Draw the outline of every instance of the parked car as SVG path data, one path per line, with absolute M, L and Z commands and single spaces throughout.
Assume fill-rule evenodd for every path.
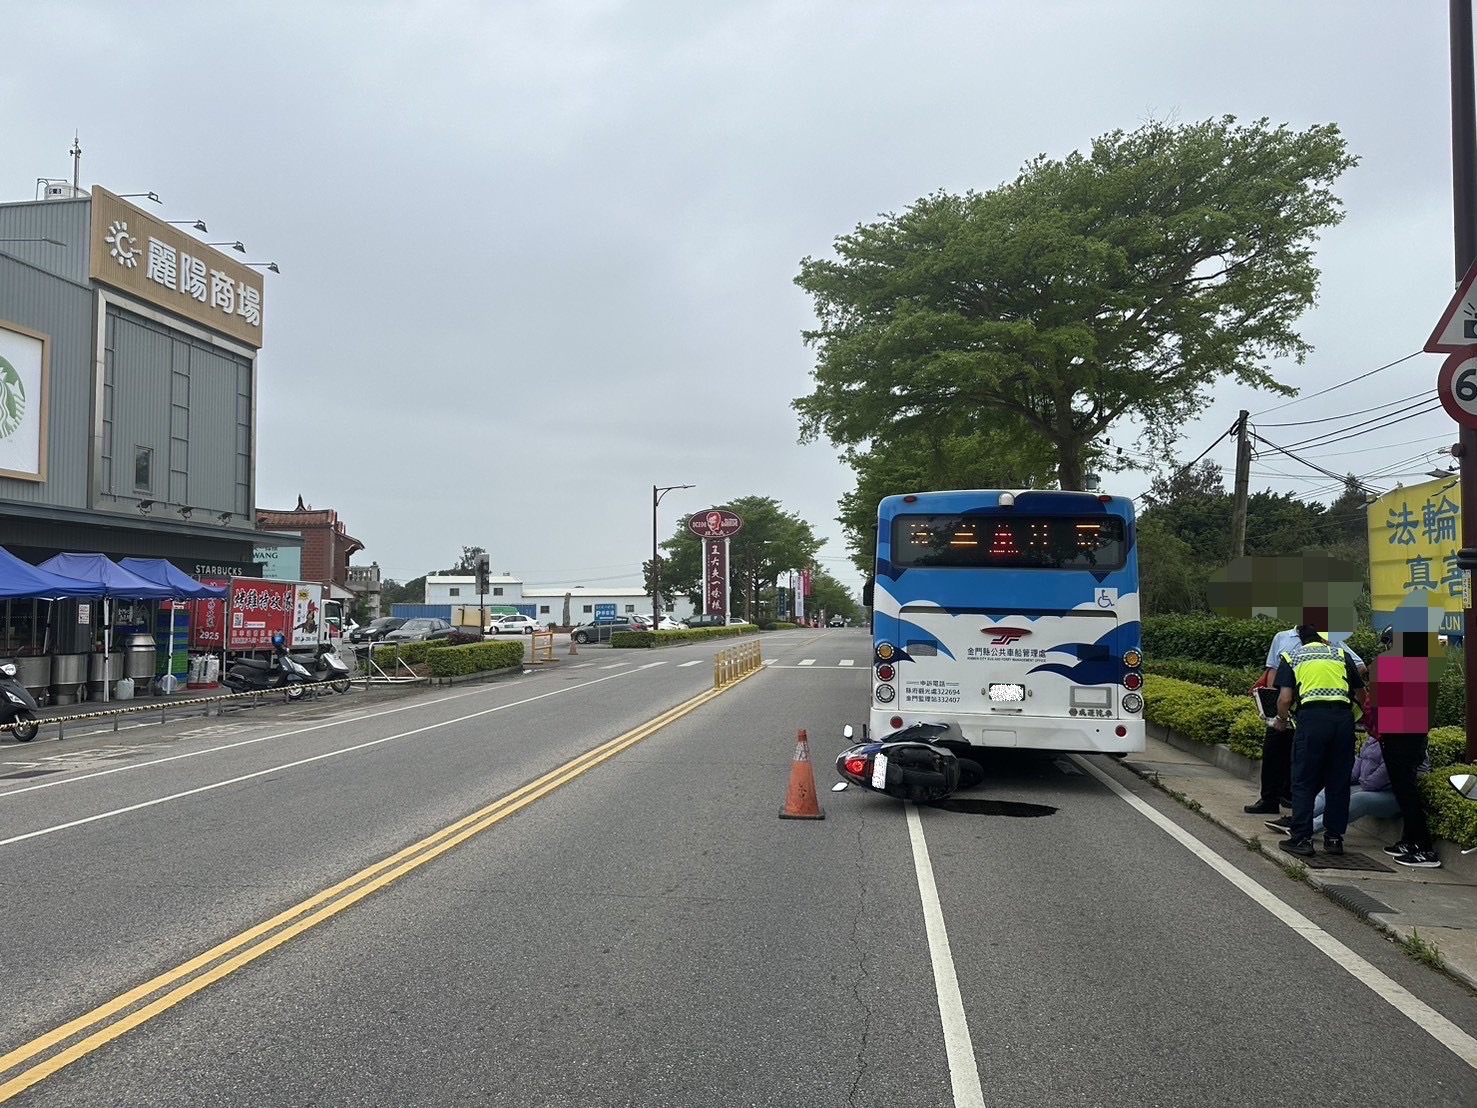
M 521 614 L 511 614 L 493 617 L 486 631 L 487 634 L 494 635 L 501 633 L 529 634 L 542 629 L 538 621 L 531 617 Z
M 664 614 L 657 626 L 657 630 L 680 630 L 685 629 L 685 625 L 668 614 Z
M 686 619 L 685 624 L 688 628 L 701 628 L 721 626 L 725 625 L 725 618 L 720 614 L 696 614 Z
M 449 637 L 455 629 L 448 621 L 437 618 L 420 617 L 403 621 L 401 626 L 385 634 L 382 640 L 386 642 L 403 642 L 424 641 Z
M 581 645 L 593 642 L 608 642 L 613 633 L 621 631 L 631 631 L 648 629 L 629 619 L 590 622 L 576 626 L 571 631 L 571 638 L 574 643 Z
M 399 617 L 381 617 L 371 621 L 368 625 L 352 630 L 349 635 L 350 641 L 354 644 L 382 641 L 387 633 L 401 627 L 406 621 Z
M 652 621 L 650 616 L 642 614 L 632 614 L 622 618 L 630 623 L 635 629 L 647 630 L 651 629 Z

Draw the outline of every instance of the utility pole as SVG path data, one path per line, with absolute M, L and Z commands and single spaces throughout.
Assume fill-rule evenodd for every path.
M 1473 18 L 1472 0 L 1449 0 L 1449 11 L 1455 279 L 1459 282 L 1477 256 L 1477 220 L 1473 210 L 1477 200 L 1477 108 L 1474 104 Z M 1477 570 L 1477 430 L 1462 427 L 1454 453 L 1458 458 L 1460 475 L 1462 548 L 1458 551 L 1458 566 L 1467 573 L 1469 593 L 1472 574 Z M 1477 634 L 1477 617 L 1469 605 L 1464 612 L 1463 629 L 1466 753 L 1469 762 L 1477 758 Z
M 1249 485 L 1249 471 L 1251 456 L 1248 427 L 1249 415 L 1248 410 L 1241 410 L 1235 428 L 1237 443 L 1231 552 L 1234 559 L 1244 555 L 1247 524 Z

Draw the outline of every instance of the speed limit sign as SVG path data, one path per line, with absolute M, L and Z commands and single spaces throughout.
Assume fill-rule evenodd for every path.
M 1450 355 L 1443 364 L 1438 376 L 1438 395 L 1445 410 L 1460 425 L 1470 428 L 1477 428 L 1477 348 Z

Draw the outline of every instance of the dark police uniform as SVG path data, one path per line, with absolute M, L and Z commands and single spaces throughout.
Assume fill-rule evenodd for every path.
M 1312 839 L 1315 800 L 1320 788 L 1325 794 L 1325 841 L 1343 839 L 1348 823 L 1351 772 L 1355 756 L 1355 726 L 1354 693 L 1365 686 L 1352 659 L 1339 647 L 1318 639 L 1282 653 L 1275 682 L 1277 689 L 1292 688 L 1296 695 L 1297 720 L 1292 756 L 1292 786 L 1293 808 L 1290 843 Z

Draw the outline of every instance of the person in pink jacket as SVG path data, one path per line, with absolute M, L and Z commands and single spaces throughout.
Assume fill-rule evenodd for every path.
M 1365 816 L 1393 819 L 1401 814 L 1400 806 L 1391 788 L 1391 778 L 1384 763 L 1381 743 L 1373 737 L 1368 737 L 1357 755 L 1351 774 L 1351 788 L 1349 818 L 1350 823 Z M 1314 834 L 1322 833 L 1325 796 L 1321 791 L 1314 801 Z M 1290 833 L 1291 818 L 1284 818 L 1266 821 L 1266 826 L 1284 835 Z

